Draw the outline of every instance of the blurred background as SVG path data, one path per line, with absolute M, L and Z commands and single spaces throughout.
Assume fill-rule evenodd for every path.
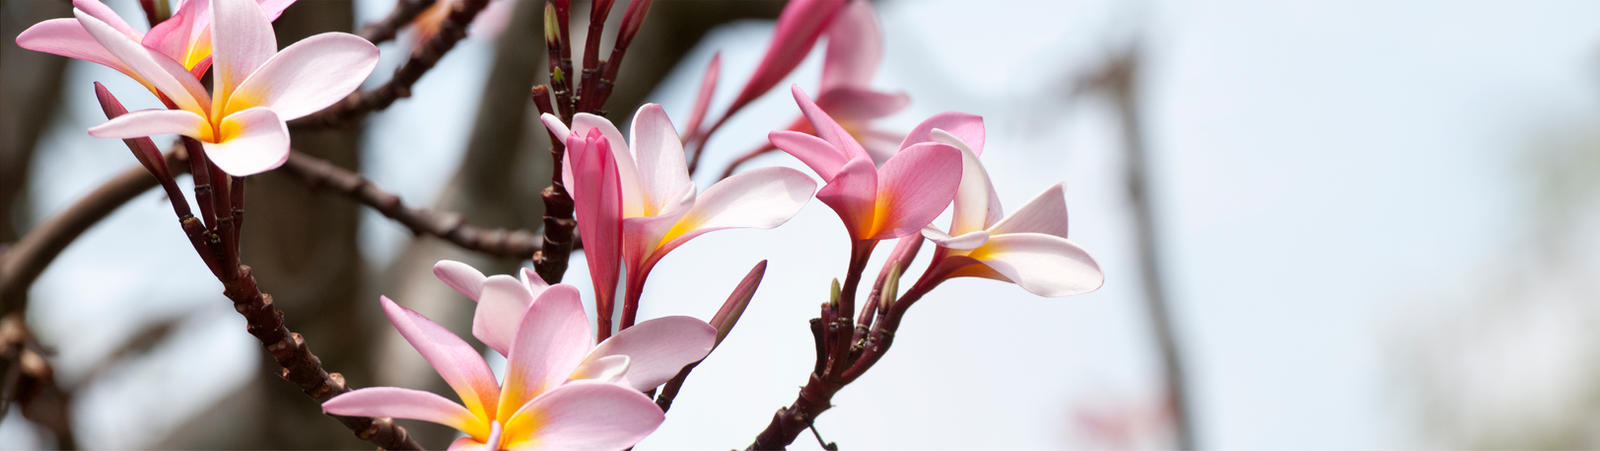
M 1073 239 L 1097 255 L 1108 280 L 1099 292 L 1063 299 L 1039 299 L 1012 285 L 968 278 L 947 283 L 912 310 L 889 356 L 839 395 L 814 425 L 823 438 L 847 449 L 1371 449 L 1422 448 L 1564 449 L 1600 447 L 1600 174 L 1600 2 L 940 1 L 876 1 L 886 52 L 875 88 L 908 93 L 913 105 L 883 125 L 903 132 L 937 111 L 983 114 L 989 131 L 984 158 L 1004 205 L 1014 208 L 1057 181 L 1066 181 Z M 68 248 L 27 292 L 26 321 L 53 370 L 52 413 L 11 406 L 0 421 L 0 449 L 51 448 L 65 435 L 84 448 L 368 448 L 282 380 L 190 248 L 154 189 L 117 211 Z M 482 24 L 402 101 L 353 128 L 295 135 L 295 148 L 357 170 L 416 205 L 460 212 L 479 226 L 535 228 L 542 213 L 537 193 L 549 179 L 547 142 L 526 88 L 545 79 L 539 13 L 543 2 L 503 0 L 500 24 Z M 252 178 L 244 258 L 327 365 L 358 386 L 392 385 L 443 390 L 442 382 L 383 319 L 376 299 L 383 293 L 466 336 L 472 304 L 431 277 L 432 262 L 451 257 L 502 274 L 525 262 L 486 259 L 410 232 L 338 194 L 312 191 L 288 176 L 272 173 Z M 813 358 L 807 322 L 848 256 L 842 228 L 829 208 L 816 201 L 774 231 L 727 231 L 703 236 L 669 255 L 651 277 L 641 314 L 710 316 L 752 263 L 770 258 L 766 279 L 739 326 L 690 378 L 667 420 L 639 449 L 742 449 L 804 382 Z M 88 138 L 83 130 L 103 120 L 90 84 L 102 80 L 134 110 L 157 105 L 137 85 L 107 68 L 18 49 L 15 34 L 41 19 L 71 15 L 64 0 L 4 1 L 0 83 L 0 243 L 13 241 L 134 162 L 120 142 Z M 607 109 L 620 124 L 640 102 L 661 102 L 681 127 L 709 58 L 720 50 L 724 69 L 712 113 L 720 113 L 755 67 L 783 3 L 764 0 L 657 0 Z M 705 189 L 728 162 L 795 117 L 794 101 L 779 88 L 740 113 L 711 141 L 697 181 Z M 394 0 L 301 0 L 277 22 L 281 43 L 381 19 Z M 414 43 L 405 35 L 390 43 L 369 87 L 382 83 Z M 425 445 L 445 445 L 452 432 L 433 424 L 403 422 Z M 818 50 L 788 80 L 815 92 L 821 61 Z M 126 18 L 143 18 L 135 0 L 106 0 Z M 579 252 L 566 280 L 590 290 Z M 791 157 L 774 153 L 753 163 L 800 167 Z M 821 449 L 803 434 L 794 449 Z

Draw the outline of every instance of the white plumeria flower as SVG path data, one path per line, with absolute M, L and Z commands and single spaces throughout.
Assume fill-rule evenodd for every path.
M 963 173 L 954 203 L 953 217 L 948 234 L 931 226 L 923 228 L 923 235 L 938 246 L 926 279 L 933 283 L 955 277 L 981 277 L 1011 282 L 1036 295 L 1048 297 L 1067 296 L 1095 291 L 1103 284 L 1104 276 L 1094 258 L 1080 246 L 1067 238 L 1068 223 L 1063 184 L 1053 185 L 1006 217 L 987 173 L 977 157 L 982 150 L 984 133 L 981 117 L 950 114 L 945 124 L 930 121 L 907 137 L 907 141 L 926 140 L 945 143 L 959 148 L 963 155 Z M 945 131 L 940 125 L 948 127 L 956 132 Z

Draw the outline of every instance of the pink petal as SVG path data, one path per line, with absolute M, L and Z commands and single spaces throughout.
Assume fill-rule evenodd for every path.
M 900 147 L 904 148 L 917 143 L 932 141 L 931 131 L 936 128 L 944 130 L 959 139 L 970 147 L 975 155 L 981 156 L 983 151 L 985 132 L 982 116 L 956 112 L 947 112 L 934 115 L 924 121 L 907 134 Z
M 797 84 L 791 87 L 792 93 L 804 116 L 819 136 L 830 144 L 847 158 L 870 158 L 860 144 L 836 121 L 810 98 Z
M 961 179 L 954 202 L 952 221 L 950 230 L 952 234 L 962 234 L 984 230 L 1001 219 L 1002 211 L 1000 202 L 986 170 L 975 153 L 961 140 L 941 129 L 933 129 L 931 135 L 933 141 L 951 145 L 962 151 L 962 171 Z
M 464 407 L 436 394 L 424 391 L 392 387 L 371 387 L 359 389 L 336 396 L 322 404 L 324 412 L 335 415 L 377 417 L 388 417 L 426 421 L 447 426 L 462 431 L 466 431 L 483 427 L 480 420 Z
M 683 135 L 692 137 L 700 134 L 700 127 L 708 112 L 719 77 L 720 71 L 720 50 L 712 55 L 712 57 L 702 78 L 698 93 Z
M 43 21 L 28 28 L 18 35 L 16 42 L 18 46 L 27 49 L 91 62 L 115 69 L 143 83 L 147 83 L 142 77 L 107 50 L 91 35 L 77 19 L 60 18 Z
M 687 212 L 695 199 L 690 196 L 681 208 L 675 207 L 673 211 L 663 215 L 624 219 L 622 252 L 622 256 L 631 283 L 640 283 L 647 277 L 651 264 L 657 255 L 665 237 Z
M 474 315 L 472 326 L 473 335 L 486 345 L 505 356 L 509 356 L 511 347 L 516 337 L 517 328 L 520 320 L 534 300 L 534 296 L 520 280 L 504 275 L 496 275 L 486 279 L 481 288 L 481 293 Z
M 881 61 L 883 49 L 882 35 L 870 3 L 865 1 L 852 1 L 840 12 L 827 31 L 828 40 L 821 79 L 821 88 L 824 92 L 841 87 L 868 87 Z
M 499 404 L 509 410 L 545 393 L 566 380 L 584 359 L 594 345 L 590 326 L 576 289 L 570 285 L 558 284 L 545 291 L 520 317 L 514 341 L 507 356 L 506 373 Z M 496 418 L 503 420 L 510 418 L 503 410 Z
M 456 439 L 447 447 L 447 451 L 498 451 L 498 450 L 469 436 L 463 436 Z
M 990 236 L 985 230 L 978 230 L 956 236 L 952 236 L 941 231 L 930 225 L 922 229 L 922 236 L 933 242 L 939 247 L 957 250 L 969 250 L 978 248 L 988 242 Z
M 901 137 L 899 133 L 876 129 L 866 125 L 860 125 L 853 132 L 869 155 L 877 165 L 881 165 L 898 152 Z
M 572 191 L 579 235 L 595 289 L 598 315 L 606 316 L 610 314 L 619 276 L 622 253 L 623 225 L 623 197 L 614 157 L 605 139 L 600 136 L 601 132 L 592 130 L 587 137 L 573 133 L 567 140 L 567 159 L 571 161 L 574 185 Z
M 439 260 L 433 268 L 433 272 L 436 277 L 454 290 L 470 299 L 477 301 L 480 297 L 487 277 L 475 268 L 465 263 L 449 260 Z
M 1086 293 L 1097 289 L 1104 283 L 1104 276 L 1095 260 L 1083 249 L 1071 241 L 1064 238 L 1038 233 L 1014 233 L 991 236 L 988 243 L 969 255 L 1031 293 L 1046 297 L 1058 297 Z
M 868 239 L 875 235 L 874 224 L 874 213 L 877 201 L 878 173 L 872 162 L 866 159 L 854 159 L 842 167 L 834 177 L 816 193 L 816 198 L 833 209 L 840 218 L 853 239 Z
M 258 0 L 258 4 L 270 21 L 275 21 L 282 13 L 286 8 L 294 4 L 298 0 Z
M 685 193 L 694 191 L 695 185 L 689 178 L 682 141 L 664 110 L 658 104 L 646 104 L 637 111 L 632 121 L 629 144 L 636 164 L 646 215 L 658 214 L 684 197 Z
M 278 50 L 275 36 L 269 20 L 258 4 L 252 0 L 212 0 L 212 12 L 213 80 L 213 111 L 222 111 L 231 94 L 254 72 L 270 59 Z
M 539 449 L 625 449 L 637 443 L 656 429 L 664 419 L 664 414 L 651 400 L 639 392 L 621 385 L 592 381 L 573 381 L 541 396 L 521 408 L 506 426 L 508 443 L 514 448 L 524 441 L 534 441 Z
M 769 229 L 785 223 L 800 211 L 816 191 L 816 184 L 810 177 L 792 168 L 768 167 L 736 174 L 716 183 L 695 199 L 694 205 L 661 239 L 660 249 L 654 258 L 658 259 L 671 250 L 704 233 L 731 228 L 746 228 Z
M 453 389 L 469 411 L 479 418 L 491 418 L 495 415 L 496 400 L 499 394 L 497 382 L 488 366 L 478 352 L 464 341 L 449 331 L 416 312 L 398 305 L 386 297 L 380 297 L 385 314 L 397 330 L 423 357 Z
M 211 17 L 209 0 L 185 1 L 171 17 L 155 25 L 141 40 L 142 44 L 163 54 L 188 68 L 196 67 L 200 61 L 210 56 L 210 36 L 206 29 L 210 24 Z M 200 37 L 204 37 L 204 46 L 199 41 Z
M 865 88 L 847 87 L 838 87 L 822 91 L 820 96 L 816 99 L 816 104 L 833 117 L 854 125 L 889 116 L 904 109 L 911 101 L 905 93 L 884 93 Z
M 626 355 L 617 355 L 595 356 L 592 352 L 587 360 L 583 361 L 570 377 L 571 380 L 591 380 L 614 383 L 620 383 L 627 372 L 631 359 Z
M 150 109 L 131 112 L 112 119 L 87 131 L 90 135 L 99 138 L 111 138 L 122 139 L 143 137 L 167 134 L 178 134 L 203 139 L 209 138 L 210 127 L 205 118 L 192 112 L 181 110 Z
M 124 64 L 144 81 L 169 98 L 180 108 L 199 113 L 208 112 L 207 104 L 210 100 L 203 86 L 182 66 L 160 54 L 143 46 L 137 41 L 116 30 L 106 23 L 78 9 L 75 14 L 80 24 L 108 52 Z
M 619 177 L 624 217 L 633 217 L 642 216 L 644 210 L 643 196 L 636 164 L 628 143 L 613 123 L 603 117 L 587 113 L 577 113 L 572 120 L 571 132 L 579 136 L 588 136 L 592 130 L 597 130 L 608 143 L 608 147 L 613 155 Z
M 1029 233 L 1040 233 L 1067 238 L 1068 228 L 1068 217 L 1064 195 L 1065 183 L 1059 183 L 1047 189 L 990 228 L 990 232 L 994 234 Z
M 545 113 L 540 116 L 540 120 L 553 135 L 558 140 L 564 143 L 568 138 L 571 133 L 570 128 L 563 123 L 559 117 L 549 113 Z
M 258 107 L 243 110 L 225 117 L 219 127 L 220 136 L 216 136 L 216 142 L 203 142 L 207 155 L 217 167 L 234 176 L 247 176 L 277 168 L 288 159 L 290 139 L 286 124 L 271 109 Z
M 73 7 L 106 24 L 119 33 L 136 42 L 142 38 L 141 33 L 127 23 L 109 6 L 98 0 L 72 0 Z
M 571 130 L 563 123 L 559 117 L 549 113 L 545 113 L 540 116 L 541 121 L 558 142 L 566 143 L 571 134 Z M 567 150 L 566 156 L 562 159 L 561 170 L 562 182 L 569 194 L 569 196 L 576 197 L 575 190 L 576 186 L 572 177 L 572 155 L 571 150 Z
M 809 167 L 825 180 L 831 180 L 850 159 L 826 141 L 814 136 L 802 132 L 784 130 L 770 132 L 768 136 L 772 145 L 798 159 Z
M 786 5 L 778 20 L 772 39 L 758 66 L 729 108 L 725 116 L 731 115 L 756 98 L 768 91 L 789 74 L 807 55 L 835 16 L 845 4 L 845 0 L 793 0 Z
M 210 0 L 177 1 L 177 11 L 173 17 L 154 26 L 143 42 L 148 46 L 162 51 L 191 69 L 197 78 L 209 68 L 212 45 L 210 28 L 212 17 Z M 276 20 L 286 8 L 294 4 L 297 0 L 257 0 L 259 5 L 269 22 Z
M 714 345 L 717 331 L 704 321 L 689 316 L 671 316 L 642 322 L 621 331 L 616 335 L 599 344 L 591 353 L 589 359 L 593 360 L 605 356 L 624 355 L 629 357 L 628 366 L 622 382 L 640 391 L 652 390 L 676 375 L 684 366 L 704 358 Z
M 922 143 L 903 149 L 879 170 L 876 212 L 881 216 L 875 222 L 873 238 L 884 239 L 917 233 L 942 212 L 954 197 L 962 175 L 961 151 L 949 145 L 937 143 Z
M 525 267 L 521 269 L 519 280 L 536 296 L 549 286 L 548 282 L 543 279 L 531 269 Z
M 376 66 L 380 55 L 377 47 L 364 39 L 351 34 L 334 32 L 318 34 L 299 41 L 273 56 L 241 83 L 229 99 L 225 113 L 257 106 L 271 107 L 283 120 L 292 120 L 318 111 L 340 100 L 358 88 Z

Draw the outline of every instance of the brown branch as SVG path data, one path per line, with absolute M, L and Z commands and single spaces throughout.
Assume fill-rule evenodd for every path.
M 337 373 L 328 373 L 317 356 L 310 350 L 302 336 L 289 330 L 285 325 L 283 312 L 277 309 L 271 296 L 260 291 L 251 269 L 240 264 L 234 272 L 238 278 L 223 280 L 224 294 L 233 302 L 235 310 L 247 320 L 247 331 L 259 341 L 268 353 L 282 368 L 280 376 L 297 386 L 305 394 L 320 403 L 351 390 L 346 384 L 343 376 Z M 407 431 L 387 418 L 349 417 L 329 414 L 362 438 L 385 449 L 395 450 L 399 449 L 418 450 L 422 448 L 408 436 Z
M 0 310 L 9 312 L 26 310 L 24 300 L 27 290 L 49 264 L 84 232 L 130 200 L 158 185 L 157 180 L 148 174 L 143 166 L 136 166 L 123 171 L 54 217 L 36 227 L 8 249 L 0 262 Z M 166 156 L 168 166 L 182 172 L 187 165 L 176 164 L 181 161 L 173 152 L 168 152 Z
M 357 33 L 361 37 L 375 44 L 381 43 L 394 39 L 400 30 L 412 22 L 419 15 L 435 4 L 437 0 L 400 0 L 384 19 L 363 26 Z
M 359 119 L 371 113 L 388 107 L 400 98 L 411 96 L 411 87 L 466 35 L 468 26 L 487 4 L 489 0 L 460 0 L 443 21 L 438 32 L 423 45 L 412 52 L 408 60 L 395 70 L 392 78 L 383 85 L 370 91 L 353 93 L 338 103 L 317 113 L 291 121 L 290 125 L 296 127 L 328 127 Z
M 549 284 L 559 283 L 566 271 L 574 244 L 573 233 L 576 226 L 574 215 L 574 202 L 564 185 L 561 174 L 565 148 L 564 144 L 548 131 L 551 145 L 550 149 L 552 173 L 550 185 L 543 190 L 541 197 L 545 207 L 543 219 L 543 247 L 532 259 L 536 273 Z M 536 105 L 542 114 L 556 114 L 545 88 L 541 86 L 533 89 L 533 97 Z M 562 121 L 571 121 L 567 117 Z
M 52 368 L 44 356 L 48 353 L 27 328 L 21 314 L 12 314 L 0 319 L 0 417 L 14 404 L 19 406 L 23 417 L 49 429 L 57 438 L 56 449 L 74 449 L 78 446 L 72 426 L 71 403 L 71 394 L 56 383 Z
M 528 258 L 540 249 L 540 235 L 532 231 L 503 229 L 482 229 L 465 223 L 459 214 L 437 212 L 432 210 L 406 206 L 399 196 L 382 190 L 369 180 L 355 173 L 318 158 L 295 152 L 279 170 L 298 179 L 313 189 L 330 189 L 372 208 L 417 234 L 439 237 L 465 249 L 499 257 Z

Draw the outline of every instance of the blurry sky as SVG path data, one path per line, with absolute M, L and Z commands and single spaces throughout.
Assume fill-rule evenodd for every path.
M 1005 206 L 1012 209 L 1057 181 L 1067 181 L 1072 237 L 1096 255 L 1108 276 L 1104 290 L 1079 297 L 1044 300 L 991 280 L 948 282 L 911 311 L 888 358 L 838 395 L 816 426 L 826 439 L 851 449 L 1048 449 L 1096 446 L 1073 419 L 1083 411 L 1150 402 L 1161 394 L 1142 310 L 1115 118 L 1105 98 L 1067 96 L 1070 83 L 1137 41 L 1144 52 L 1143 106 L 1171 302 L 1188 363 L 1201 444 L 1220 449 L 1373 449 L 1432 445 L 1396 384 L 1404 376 L 1392 349 L 1426 314 L 1470 307 L 1456 288 L 1485 278 L 1530 229 L 1522 164 L 1531 141 L 1550 128 L 1600 128 L 1600 2 L 1041 2 L 884 1 L 878 6 L 888 45 L 876 86 L 909 92 L 914 104 L 889 123 L 905 130 L 936 111 L 958 110 L 985 115 L 989 139 L 984 157 Z M 128 446 L 214 401 L 256 370 L 258 349 L 193 256 L 155 194 L 149 192 L 67 250 L 36 285 L 30 319 L 46 342 L 59 347 L 62 378 L 79 378 L 141 322 L 180 314 L 192 317 L 151 363 L 120 366 L 81 394 L 75 412 L 86 447 Z M 707 235 L 674 252 L 652 274 L 642 315 L 691 314 L 707 318 L 752 263 L 770 258 L 767 279 L 735 333 L 692 376 L 666 422 L 640 449 L 742 448 L 803 383 L 813 355 L 805 322 L 846 262 L 844 231 L 828 208 L 815 201 L 790 223 L 774 231 L 726 231 Z M 473 106 L 457 102 L 478 94 L 490 45 L 480 39 L 454 51 L 416 88 L 417 96 L 373 118 L 364 173 L 418 205 L 429 203 L 459 156 Z M 33 188 L 39 217 L 46 217 L 132 162 L 117 142 L 86 137 L 82 130 L 99 121 L 88 85 L 108 80 L 116 93 L 140 90 L 110 70 L 74 62 L 67 83 L 71 99 L 43 144 Z M 758 59 L 772 25 L 752 20 L 715 30 L 653 96 L 681 124 L 711 51 L 723 51 L 724 76 L 713 111 L 725 106 Z M 797 113 L 781 88 L 749 107 L 714 140 L 705 164 L 715 169 Z M 362 244 L 380 269 L 408 234 L 369 213 Z M 30 432 L 12 417 L 0 424 L 0 443 L 30 443 Z M 818 58 L 797 69 L 792 81 L 815 92 Z M 362 0 L 360 14 L 369 20 L 387 12 L 387 0 Z M 756 164 L 798 166 L 785 156 L 771 156 Z M 569 281 L 587 281 L 583 265 L 575 263 Z M 111 2 L 132 18 L 134 1 Z M 818 448 L 803 434 L 795 449 Z

